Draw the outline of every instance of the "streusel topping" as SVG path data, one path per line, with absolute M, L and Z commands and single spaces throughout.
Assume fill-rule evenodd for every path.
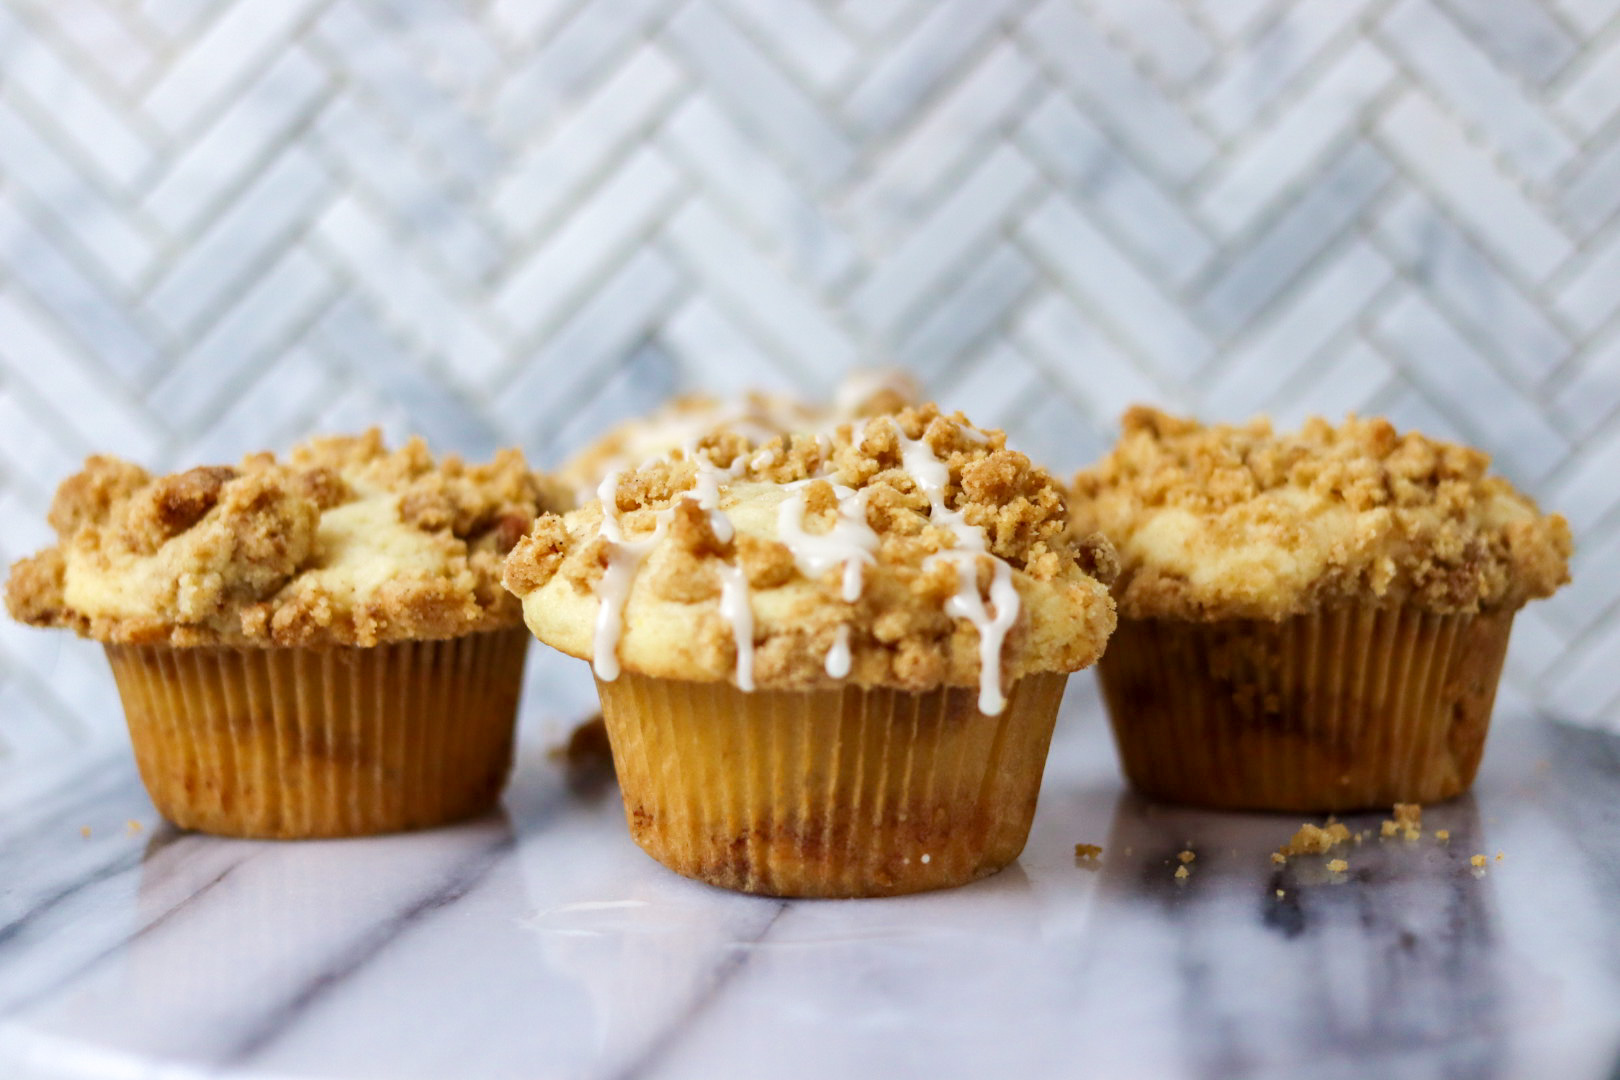
M 844 379 L 831 403 L 819 404 L 786 395 L 751 391 L 733 399 L 697 394 L 682 395 L 644 417 L 626 421 L 569 459 L 554 475 L 585 501 L 608 472 L 632 468 L 681 448 L 689 452 L 703 436 L 728 431 L 762 444 L 781 434 L 827 431 L 839 424 L 897 411 L 918 402 L 919 388 L 910 376 L 900 371 L 857 371 Z
M 1202 424 L 1138 406 L 1123 417 L 1123 436 L 1108 457 L 1075 477 L 1072 528 L 1081 533 L 1100 531 L 1116 544 L 1122 565 L 1114 593 L 1126 616 L 1194 619 L 1278 618 L 1310 611 L 1339 599 L 1372 598 L 1416 605 L 1442 614 L 1516 608 L 1567 583 L 1571 536 L 1564 517 L 1544 514 L 1502 477 L 1488 475 L 1489 457 L 1478 450 L 1398 431 L 1385 420 L 1351 417 L 1339 428 L 1314 418 L 1296 433 L 1277 434 L 1264 418 L 1239 426 Z
M 440 638 L 519 623 L 521 608 L 499 583 L 502 560 L 541 512 L 566 506 L 557 486 L 529 471 L 519 451 L 503 451 L 489 464 L 469 466 L 453 455 L 436 462 L 419 438 L 390 453 L 374 429 L 361 437 L 317 438 L 294 449 L 284 462 L 267 453 L 250 455 L 237 466 L 204 466 L 160 478 L 117 458 L 96 456 L 59 487 L 49 516 L 60 543 L 13 566 L 5 599 L 14 618 L 37 625 L 70 627 L 82 635 L 109 642 L 187 645 L 373 645 L 390 641 Z
M 855 684 L 920 690 L 946 685 L 979 685 L 982 710 L 998 711 L 1003 686 L 1029 672 L 1078 670 L 1097 659 L 1114 624 L 1106 582 L 1113 556 L 1105 541 L 1068 539 L 1064 493 L 1053 477 L 1007 446 L 1002 432 L 980 430 L 929 405 L 838 427 L 830 434 L 777 436 L 762 444 L 730 430 L 707 435 L 694 448 L 603 479 L 599 498 L 566 515 L 544 514 L 508 559 L 505 581 L 525 602 L 525 619 L 541 641 L 595 664 L 599 678 L 615 678 L 620 666 L 647 675 L 778 689 Z

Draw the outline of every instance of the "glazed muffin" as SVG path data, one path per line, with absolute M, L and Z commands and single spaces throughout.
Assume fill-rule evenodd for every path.
M 925 405 L 822 434 L 778 437 L 761 446 L 734 432 L 711 434 L 693 448 L 606 479 L 603 497 L 565 515 L 543 515 L 508 559 L 505 583 L 524 600 L 525 621 L 541 641 L 594 665 L 630 830 L 647 853 L 680 873 L 736 890 L 790 896 L 861 896 L 903 893 L 960 884 L 999 870 L 1018 855 L 1028 834 L 1054 719 L 1068 674 L 1097 660 L 1115 621 L 1106 583 L 1113 554 L 1102 541 L 1070 542 L 1061 485 L 991 432 Z
M 558 490 L 528 469 L 518 451 L 503 451 L 488 465 L 469 466 L 452 456 L 436 463 L 420 439 L 389 453 L 375 429 L 364 436 L 316 439 L 293 450 L 284 462 L 267 453 L 249 456 L 239 466 L 203 467 L 156 478 L 138 465 L 99 455 L 59 487 L 49 515 L 59 543 L 12 566 L 5 599 L 13 617 L 35 626 L 67 628 L 104 644 L 122 699 L 141 776 L 160 813 L 180 827 L 227 835 L 284 838 L 357 835 L 429 826 L 481 813 L 494 805 L 508 770 L 526 640 L 519 604 L 499 585 L 501 561 L 541 511 L 563 506 Z
M 1209 426 L 1140 406 L 1124 415 L 1122 440 L 1102 462 L 1076 476 L 1073 529 L 1104 532 L 1118 548 L 1120 626 L 1098 671 L 1126 774 L 1139 789 L 1157 798 L 1212 807 L 1324 812 L 1443 800 L 1467 790 L 1478 767 L 1514 613 L 1529 600 L 1549 595 L 1568 579 L 1570 532 L 1563 517 L 1543 514 L 1504 479 L 1487 474 L 1489 458 L 1479 451 L 1396 430 L 1385 420 L 1352 418 L 1337 428 L 1317 418 L 1296 433 L 1277 434 L 1263 418 L 1241 426 Z
M 894 412 L 918 402 L 919 389 L 914 379 L 903 371 L 874 369 L 854 372 L 841 382 L 832 400 L 824 404 L 788 395 L 751 391 L 731 399 L 696 393 L 679 396 L 651 413 L 621 423 L 565 462 L 554 475 L 582 502 L 596 496 L 599 483 L 610 473 L 632 468 L 682 448 L 689 453 L 703 437 L 729 432 L 760 444 L 790 433 L 830 432 L 840 424 Z

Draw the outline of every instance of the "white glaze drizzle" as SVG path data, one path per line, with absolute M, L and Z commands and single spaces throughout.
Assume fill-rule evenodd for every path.
M 717 567 L 721 580 L 720 615 L 731 623 L 737 652 L 735 677 L 738 687 L 745 692 L 752 692 L 755 688 L 753 671 L 754 659 L 753 627 L 754 623 L 749 586 L 745 572 L 736 565 L 722 563 Z
M 879 539 L 866 521 L 866 507 L 869 491 L 833 485 L 837 503 L 833 527 L 827 533 L 813 534 L 803 531 L 803 521 L 806 505 L 802 481 L 788 486 L 794 489 L 778 508 L 778 539 L 789 549 L 800 573 L 813 580 L 835 567 L 843 566 L 842 597 L 848 603 L 860 598 L 863 587 L 862 566 L 874 562 Z
M 599 601 L 593 643 L 593 669 L 602 682 L 614 682 L 622 669 L 616 652 L 623 632 L 623 614 L 632 584 L 641 563 L 666 533 L 675 510 L 671 507 L 656 513 L 653 533 L 633 541 L 625 538 L 617 514 L 616 498 L 621 472 L 613 470 L 598 484 L 597 493 L 603 513 L 599 534 L 609 545 L 607 566 L 595 589 Z M 731 624 L 737 653 L 736 682 L 745 692 L 754 690 L 753 661 L 754 656 L 751 596 L 745 574 L 738 566 L 723 563 L 718 567 L 722 585 L 719 613 Z M 684 451 L 698 468 L 693 488 L 682 496 L 707 512 L 713 531 L 722 543 L 730 540 L 735 530 L 728 516 L 718 508 L 720 485 L 736 476 L 739 466 L 720 468 L 688 446 Z
M 851 669 L 850 628 L 847 624 L 841 624 L 836 628 L 834 642 L 825 657 L 825 671 L 831 678 L 840 679 L 847 677 Z
M 979 710 L 986 715 L 1000 715 L 1007 703 L 1001 684 L 1001 658 L 1006 635 L 1016 620 L 1020 602 L 1008 563 L 988 552 L 983 528 L 966 522 L 964 513 L 947 509 L 944 500 L 950 471 L 925 441 L 909 439 L 896 423 L 895 432 L 901 448 L 902 468 L 914 478 L 931 504 L 930 522 L 951 531 L 957 547 L 928 557 L 923 566 L 939 562 L 952 563 L 957 573 L 958 589 L 946 602 L 945 611 L 953 617 L 965 618 L 978 630 L 980 661 Z M 989 592 L 994 614 L 987 608 L 977 584 L 977 561 L 980 554 L 992 559 L 993 573 Z

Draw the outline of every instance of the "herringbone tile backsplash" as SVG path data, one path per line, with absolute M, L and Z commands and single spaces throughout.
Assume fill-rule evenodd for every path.
M 10 560 L 47 540 L 44 512 L 55 483 L 93 449 L 164 465 L 219 459 L 369 422 L 478 455 L 517 441 L 543 462 L 680 388 L 769 385 L 822 394 L 851 366 L 880 361 L 914 368 L 933 393 L 1065 472 L 1099 454 L 1125 404 L 1145 398 L 1219 417 L 1365 411 L 1488 447 L 1507 475 L 1571 518 L 1577 534 L 1576 586 L 1519 617 L 1505 700 L 1560 716 L 1616 725 L 1620 690 L 1620 0 L 235 0 L 5 0 L 0 5 L 0 555 Z M 95 647 L 6 623 L 0 631 L 0 756 L 114 737 L 120 717 Z

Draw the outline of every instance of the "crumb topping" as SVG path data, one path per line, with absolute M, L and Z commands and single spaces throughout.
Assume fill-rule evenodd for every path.
M 730 679 L 743 688 L 803 689 L 843 682 L 916 690 L 980 683 L 985 670 L 1009 683 L 1028 672 L 1076 670 L 1096 660 L 1114 623 L 1106 583 L 1113 552 L 1100 537 L 1076 541 L 1065 535 L 1065 496 L 1055 479 L 1005 444 L 1005 437 L 925 405 L 817 434 L 776 435 L 761 444 L 736 431 L 710 432 L 694 446 L 608 478 L 595 499 L 566 515 L 544 514 L 507 559 L 505 583 L 525 600 L 525 617 L 540 640 L 596 664 L 599 676 L 610 679 L 619 665 L 646 675 L 701 680 Z M 986 666 L 982 647 L 990 635 L 1001 635 Z
M 5 595 L 12 616 L 34 625 L 68 627 L 103 642 L 187 645 L 372 645 L 389 641 L 438 638 L 517 624 L 521 608 L 500 586 L 501 562 L 541 511 L 565 506 L 553 485 L 528 469 L 519 451 L 503 451 L 489 464 L 469 466 L 453 455 L 436 462 L 419 438 L 391 453 L 374 429 L 363 436 L 316 438 L 294 449 L 283 462 L 268 453 L 250 455 L 237 466 L 205 466 L 158 478 L 128 462 L 98 455 L 60 485 L 49 515 L 59 543 L 13 566 Z
M 840 424 L 900 411 L 919 402 L 919 387 L 907 373 L 891 370 L 855 371 L 841 383 L 832 402 L 822 405 L 786 395 L 752 391 L 731 399 L 698 394 L 679 396 L 646 416 L 624 422 L 565 462 L 555 475 L 584 501 L 610 472 L 631 469 L 679 449 L 691 447 L 706 436 L 730 432 L 762 445 L 783 434 L 828 431 Z
M 1340 427 L 1315 418 L 1297 432 L 1278 435 L 1264 418 L 1239 426 L 1202 424 L 1138 406 L 1123 417 L 1123 436 L 1110 454 L 1074 479 L 1075 529 L 1107 535 L 1118 547 L 1121 567 L 1115 594 L 1127 616 L 1195 619 L 1276 618 L 1309 612 L 1336 600 L 1373 597 L 1445 613 L 1514 609 L 1567 583 L 1572 540 L 1564 517 L 1543 514 L 1503 478 L 1487 474 L 1489 458 L 1480 451 L 1395 430 L 1386 420 L 1350 418 Z

